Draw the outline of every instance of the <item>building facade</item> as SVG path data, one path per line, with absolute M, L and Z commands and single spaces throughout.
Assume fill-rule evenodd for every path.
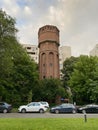
M 92 56 L 98 56 L 98 44 L 96 44 L 96 46 L 91 50 L 89 54 Z
M 50 25 L 46 25 L 46 26 L 41 27 L 38 32 L 38 40 L 39 44 L 38 42 L 39 52 L 39 67 L 40 75 L 40 79 L 49 78 L 60 78 L 59 69 L 59 31 L 57 27 L 55 26 Z
M 71 57 L 71 47 L 67 46 L 62 46 L 60 47 L 59 48 L 59 58 L 60 72 L 60 78 L 61 80 L 63 75 L 61 71 L 63 68 L 63 63 L 66 59 Z
M 60 67 L 62 70 L 63 66 L 63 62 L 67 59 L 65 58 L 70 58 L 71 56 L 71 47 L 67 46 L 62 46 L 60 47 L 59 48 L 59 53 Z
M 39 59 L 39 55 L 38 57 L 39 53 L 39 50 L 37 46 L 36 45 L 26 44 L 22 44 L 23 48 L 25 48 L 27 52 L 27 53 L 31 58 L 32 59 L 37 63 L 38 63 Z

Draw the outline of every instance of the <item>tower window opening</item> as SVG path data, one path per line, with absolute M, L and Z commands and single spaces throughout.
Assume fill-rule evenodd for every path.
M 45 67 L 45 64 L 42 65 Z
M 43 79 L 45 79 L 45 76 L 43 76 Z
M 50 64 L 51 68 L 53 65 L 51 62 Z

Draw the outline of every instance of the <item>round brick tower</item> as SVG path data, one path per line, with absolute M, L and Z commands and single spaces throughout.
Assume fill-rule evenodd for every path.
M 39 52 L 39 67 L 40 75 L 40 79 L 49 78 L 59 78 L 59 53 L 58 49 L 59 45 L 59 31 L 57 27 L 55 26 L 50 25 L 46 25 L 46 26 L 41 27 L 38 32 Z

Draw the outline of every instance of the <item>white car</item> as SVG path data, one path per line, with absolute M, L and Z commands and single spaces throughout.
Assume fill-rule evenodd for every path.
M 47 108 L 49 108 L 49 106 L 48 102 L 44 101 L 40 101 L 41 104 Z
M 18 109 L 18 111 L 22 113 L 31 112 L 36 112 L 45 113 L 43 112 L 47 111 L 47 107 L 46 107 L 39 102 L 32 102 L 26 105 L 20 106 Z

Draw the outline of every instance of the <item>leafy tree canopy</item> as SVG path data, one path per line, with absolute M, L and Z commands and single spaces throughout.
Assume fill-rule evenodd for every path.
M 74 70 L 71 75 L 69 80 L 68 83 L 72 90 L 73 95 L 73 99 L 78 103 L 89 103 L 98 101 L 98 57 L 86 56 L 80 56 L 77 62 L 75 63 Z
M 35 86 L 37 89 L 34 90 L 35 95 L 34 93 L 34 99 L 37 100 L 44 100 L 49 102 L 50 103 L 56 102 L 57 104 L 56 98 L 59 102 L 60 98 L 59 100 L 58 97 L 65 97 L 66 95 L 65 89 L 63 88 L 60 80 L 56 79 L 44 79 L 39 82 L 39 85 Z
M 62 68 L 63 78 L 63 83 L 64 87 L 68 87 L 67 81 L 69 81 L 71 75 L 74 69 L 74 63 L 76 63 L 78 59 L 77 57 L 72 57 L 74 56 L 71 57 L 66 59 L 63 64 L 63 70 Z
M 16 37 L 16 34 L 17 30 L 15 27 L 15 19 L 14 19 L 8 15 L 4 11 L 0 10 L 0 100 L 11 102 L 11 103 L 15 104 L 23 102 L 27 102 L 29 100 L 27 99 L 32 100 L 32 96 L 28 96 L 33 94 L 31 94 L 35 81 L 38 79 L 37 66 L 34 61 L 32 61 L 25 51 L 19 43 Z

